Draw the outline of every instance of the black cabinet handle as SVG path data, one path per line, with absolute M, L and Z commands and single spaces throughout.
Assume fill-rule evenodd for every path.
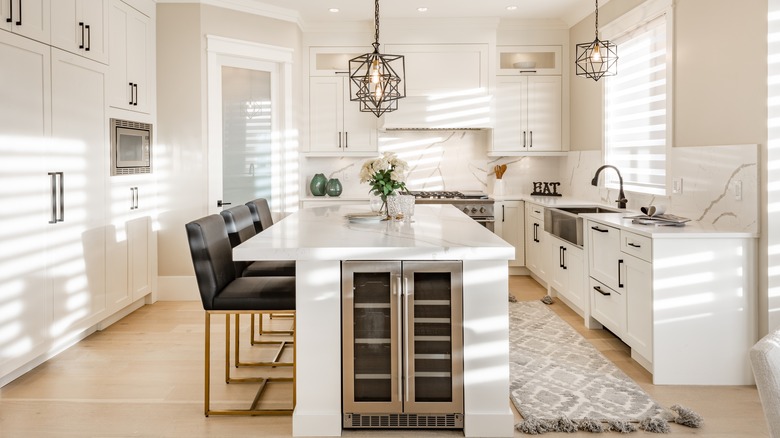
M 50 219 L 48 223 L 51 224 L 55 224 L 57 221 L 57 217 L 56 210 L 57 204 L 56 181 L 56 173 L 52 172 L 48 172 L 48 176 L 50 177 L 50 186 L 51 192 L 50 196 L 51 204 L 51 214 Z
M 505 222 L 505 205 L 502 204 L 502 222 Z
M 523 131 L 523 147 L 525 148 L 527 144 L 526 141 L 526 131 Z
M 338 147 L 341 148 L 342 148 L 342 133 L 343 132 L 339 131 L 338 136 Z
M 231 205 L 231 203 L 229 202 L 223 202 L 222 200 L 218 200 L 217 203 L 217 207 L 221 207 L 227 205 Z
M 13 22 L 13 0 L 9 0 L 9 16 L 6 20 L 6 22 L 11 23 Z
M 561 246 L 559 246 L 559 267 L 562 268 L 563 268 L 563 251 L 562 253 L 563 247 Z
M 566 257 L 565 252 L 566 254 L 566 249 L 565 247 L 561 247 L 563 253 L 562 258 L 562 267 L 565 271 L 567 269 L 566 262 Z
M 529 131 L 530 141 L 530 147 L 533 147 L 533 131 Z
M 624 286 L 621 279 L 621 266 L 624 262 L 622 259 L 620 260 L 618 260 L 618 286 L 619 288 L 623 288 Z
M 83 22 L 79 22 L 79 24 L 78 24 L 81 29 L 81 42 L 79 45 L 79 49 L 84 49 L 85 45 L 84 46 L 85 38 L 85 31 L 84 24 Z
M 134 96 L 133 101 L 133 105 L 136 106 L 138 105 L 138 84 L 135 84 L 134 82 L 133 87 Z
M 21 26 L 22 24 L 22 0 L 19 0 L 19 13 L 18 18 L 19 16 L 18 22 L 17 20 L 16 25 Z
M 348 132 L 346 132 L 344 133 L 345 139 L 345 146 L 343 147 L 348 148 Z
M 85 51 L 90 51 L 91 45 L 91 32 L 90 25 L 85 25 L 84 27 L 86 28 L 87 34 L 87 43 L 85 49 Z M 83 42 L 83 38 L 82 36 L 82 40 Z
M 593 226 L 590 228 L 596 231 L 604 233 L 608 233 L 610 231 L 607 229 L 602 229 L 597 226 Z
M 129 82 L 129 83 L 130 96 L 129 105 L 133 105 L 133 85 L 135 85 L 131 82 Z
M 599 287 L 601 286 L 595 286 L 592 288 L 604 296 L 610 296 L 611 294 L 612 293 L 606 292 L 605 292 Z
M 627 246 L 630 246 L 636 248 L 641 248 L 641 245 L 638 245 L 632 242 L 631 242 L 627 244 L 629 245 Z

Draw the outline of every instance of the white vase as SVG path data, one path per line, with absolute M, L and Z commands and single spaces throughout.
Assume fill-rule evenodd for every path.
M 503 196 L 504 192 L 504 180 L 502 179 L 496 179 L 494 183 L 493 190 L 493 195 L 494 197 L 499 196 Z

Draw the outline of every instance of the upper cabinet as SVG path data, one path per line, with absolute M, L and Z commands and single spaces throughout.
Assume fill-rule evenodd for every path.
M 562 97 L 560 76 L 526 76 L 506 77 L 502 76 L 497 79 L 496 93 L 495 128 L 493 133 L 492 154 L 514 153 L 555 152 L 562 152 Z
M 383 48 L 383 53 L 405 56 L 405 76 L 407 96 L 432 96 L 450 93 L 487 93 L 489 85 L 488 44 L 388 44 Z
M 377 119 L 371 112 L 360 112 L 358 103 L 350 101 L 349 79 L 348 74 L 349 60 L 372 49 L 356 47 L 312 47 L 310 51 L 309 108 L 309 154 L 318 155 L 326 155 L 375 154 L 377 150 Z
M 0 4 L 0 28 L 7 30 L 34 40 L 48 44 L 50 40 L 50 0 L 3 0 Z M 56 3 L 62 0 L 55 0 Z
M 64 50 L 104 63 L 108 63 L 108 36 L 107 32 L 108 18 L 108 0 L 55 0 L 51 5 L 51 44 Z
M 549 46 L 498 46 L 497 50 L 498 54 L 497 59 L 498 63 L 497 70 L 497 75 L 561 75 L 561 66 L 562 46 L 551 45 Z
M 113 107 L 145 113 L 149 113 L 151 108 L 150 104 L 152 97 L 151 88 L 153 76 L 149 71 L 150 65 L 148 60 L 151 49 L 153 24 L 149 17 L 119 0 L 111 0 L 109 18 L 110 76 L 109 103 Z

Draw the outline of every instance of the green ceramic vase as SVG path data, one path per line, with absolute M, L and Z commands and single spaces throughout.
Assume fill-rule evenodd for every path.
M 328 179 L 325 190 L 328 196 L 335 197 L 339 196 L 342 192 L 342 185 L 337 178 L 333 178 L 329 180 Z
M 310 188 L 312 196 L 324 196 L 326 193 L 326 186 L 328 179 L 321 173 L 317 173 L 319 174 L 315 174 L 310 183 Z

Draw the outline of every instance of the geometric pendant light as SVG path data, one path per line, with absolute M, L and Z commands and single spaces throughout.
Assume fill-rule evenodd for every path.
M 617 74 L 617 46 L 607 41 L 603 41 L 599 40 L 598 29 L 598 0 L 596 0 L 595 23 L 595 38 L 594 42 L 577 44 L 576 49 L 576 74 L 579 76 L 584 76 L 598 81 L 602 76 L 612 76 Z
M 379 54 L 379 0 L 375 0 L 375 37 L 373 45 L 374 51 L 349 60 L 350 84 L 350 100 L 360 102 L 360 111 L 373 113 L 378 117 L 387 112 L 393 111 L 397 109 L 398 100 L 406 96 L 405 81 L 405 70 L 404 57 L 400 55 Z

